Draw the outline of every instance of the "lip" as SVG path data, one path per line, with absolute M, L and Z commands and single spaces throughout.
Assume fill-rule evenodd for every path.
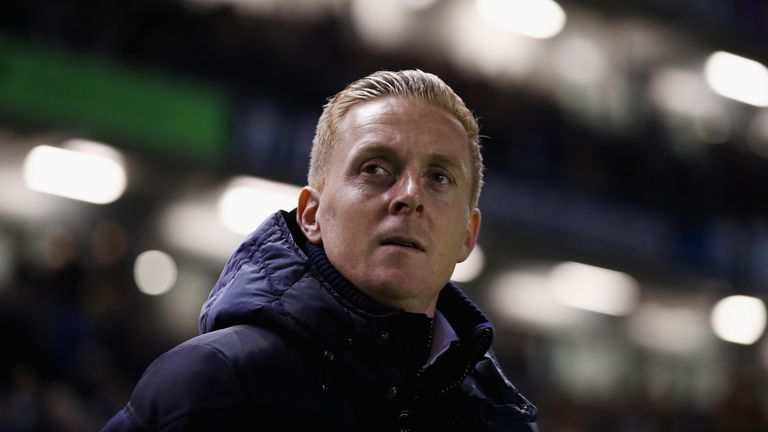
M 394 235 L 392 236 L 387 236 L 383 238 L 379 241 L 379 246 L 391 246 L 421 252 L 425 252 L 426 250 L 423 244 L 417 239 L 411 237 L 405 236 Z

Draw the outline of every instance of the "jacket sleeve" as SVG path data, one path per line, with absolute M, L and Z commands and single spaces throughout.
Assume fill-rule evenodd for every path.
M 226 355 L 217 347 L 197 342 L 193 339 L 169 351 L 156 359 L 143 374 L 126 406 L 103 427 L 102 432 L 135 431 L 228 430 L 227 425 L 236 425 L 244 411 L 245 395 L 235 370 Z

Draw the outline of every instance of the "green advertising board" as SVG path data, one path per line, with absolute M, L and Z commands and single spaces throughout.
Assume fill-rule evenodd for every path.
M 0 36 L 0 112 L 21 119 L 48 126 L 79 130 L 116 140 L 122 144 L 140 147 L 145 150 L 192 159 L 218 163 L 226 158 L 231 139 L 232 119 L 231 103 L 222 90 L 213 86 L 190 82 L 166 75 L 98 60 L 85 56 L 38 46 L 10 38 Z

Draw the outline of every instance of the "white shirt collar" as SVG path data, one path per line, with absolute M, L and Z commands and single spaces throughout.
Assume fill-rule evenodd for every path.
M 433 334 L 430 355 L 424 367 L 426 368 L 434 363 L 436 359 L 448 350 L 454 342 L 458 342 L 459 340 L 458 336 L 448 321 L 440 311 L 436 310 L 434 319 Z

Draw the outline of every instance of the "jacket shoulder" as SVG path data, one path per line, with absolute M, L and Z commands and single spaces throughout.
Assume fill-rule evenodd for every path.
M 137 384 L 128 404 L 105 426 L 104 431 L 139 430 L 227 430 L 229 425 L 234 427 L 246 420 L 241 418 L 259 396 L 269 394 L 279 383 L 275 376 L 286 376 L 277 369 L 288 368 L 286 360 L 297 357 L 288 352 L 295 348 L 280 335 L 268 329 L 247 325 L 239 325 L 198 336 L 179 345 L 157 358 L 147 369 Z

